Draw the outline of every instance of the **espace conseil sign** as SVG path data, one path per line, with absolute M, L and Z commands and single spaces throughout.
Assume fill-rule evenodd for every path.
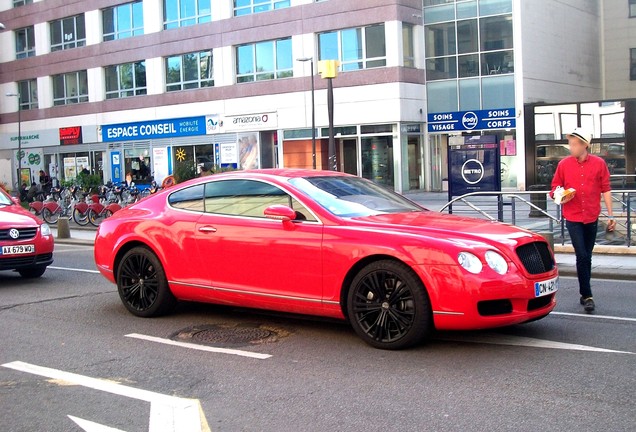
M 503 108 L 505 109 L 481 110 L 452 112 L 440 113 L 432 113 L 428 114 L 428 132 L 448 132 L 459 131 L 482 130 L 505 129 L 511 129 L 516 127 L 515 108 Z
M 102 125 L 101 133 L 103 142 L 109 142 L 150 139 L 180 137 L 185 136 L 206 135 L 206 116 L 184 118 L 146 121 L 128 123 L 124 123 L 108 125 Z

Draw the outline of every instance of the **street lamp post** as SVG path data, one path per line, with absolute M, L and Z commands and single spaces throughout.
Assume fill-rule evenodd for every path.
M 311 93 L 312 115 L 312 163 L 313 169 L 316 169 L 316 135 L 315 112 L 315 96 L 314 73 L 314 62 L 313 57 L 308 57 L 304 58 L 298 58 L 297 61 L 301 62 L 305 62 L 309 61 L 311 68 Z
M 18 104 L 18 188 L 22 187 L 21 186 L 21 162 L 22 158 L 21 137 L 21 108 L 20 93 L 7 93 L 6 96 L 11 97 L 16 97 Z
M 337 77 L 340 64 L 340 62 L 336 60 L 322 60 L 319 65 L 319 72 L 322 78 L 328 81 L 328 90 L 327 94 L 328 98 L 329 139 L 328 156 L 328 170 L 338 171 L 335 145 L 334 128 L 334 111 L 333 88 L 333 79 Z

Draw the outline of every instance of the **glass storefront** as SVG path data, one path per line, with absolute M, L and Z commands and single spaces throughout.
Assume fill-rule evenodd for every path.
M 599 102 L 533 106 L 525 108 L 530 112 L 530 129 L 526 135 L 528 143 L 526 157 L 533 162 L 534 170 L 528 174 L 530 184 L 549 185 L 560 160 L 570 155 L 566 135 L 579 125 L 592 132 L 593 138 L 590 153 L 604 158 L 615 183 L 621 183 L 621 177 L 631 182 L 631 178 L 636 172 L 636 154 L 632 140 L 628 139 L 631 124 L 628 120 L 633 112 L 633 101 L 600 101 Z

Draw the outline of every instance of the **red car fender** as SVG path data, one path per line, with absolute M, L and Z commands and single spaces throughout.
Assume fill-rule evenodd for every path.
M 87 212 L 89 207 L 87 203 L 83 201 L 76 204 L 75 203 L 74 209 L 78 210 L 81 214 L 85 214 Z
M 106 206 L 106 209 L 110 211 L 110 212 L 114 214 L 116 212 L 122 209 L 122 208 L 119 204 L 115 203 L 110 203 L 110 204 Z
M 34 210 L 39 214 L 42 210 L 44 205 L 43 202 L 39 201 L 36 201 L 29 203 L 29 208 L 33 209 Z
M 47 209 L 52 213 L 56 213 L 57 212 L 61 209 L 60 205 L 56 202 L 48 202 L 44 203 L 43 207 Z

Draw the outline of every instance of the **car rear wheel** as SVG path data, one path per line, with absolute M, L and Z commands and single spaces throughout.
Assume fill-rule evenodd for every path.
M 126 253 L 121 260 L 117 270 L 117 284 L 120 297 L 126 308 L 135 315 L 142 317 L 148 317 L 159 316 L 170 312 L 176 304 L 176 299 L 170 290 L 162 265 L 156 255 L 145 247 L 135 247 Z
M 31 267 L 20 269 L 19 268 L 18 272 L 21 276 L 22 277 L 28 279 L 33 279 L 41 277 L 45 272 L 47 267 L 43 266 L 45 267 Z
M 425 340 L 432 327 L 430 303 L 424 286 L 416 274 L 407 266 L 401 263 L 389 260 L 382 260 L 370 264 L 363 268 L 354 279 L 349 290 L 347 306 L 349 319 L 356 333 L 369 345 L 383 349 L 401 349 L 413 346 Z

